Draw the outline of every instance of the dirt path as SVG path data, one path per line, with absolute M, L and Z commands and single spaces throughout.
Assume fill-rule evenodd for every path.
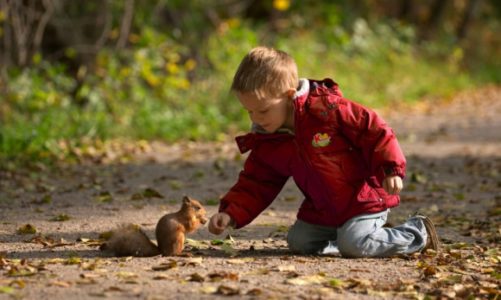
M 417 210 L 430 215 L 437 224 L 444 246 L 440 252 L 403 258 L 371 259 L 346 259 L 336 256 L 296 256 L 287 251 L 285 239 L 287 229 L 293 222 L 302 196 L 290 181 L 271 207 L 247 227 L 231 233 L 234 241 L 223 241 L 226 245 L 218 245 L 217 237 L 209 234 L 206 227 L 192 235 L 184 257 L 122 258 L 109 258 L 97 250 L 99 234 L 125 222 L 140 223 L 152 237 L 156 220 L 166 212 L 176 210 L 183 195 L 187 194 L 205 202 L 210 216 L 217 210 L 216 201 L 234 182 L 243 162 L 232 143 L 202 144 L 190 143 L 168 146 L 155 142 L 128 162 L 64 167 L 57 171 L 42 169 L 0 173 L 0 299 L 89 299 L 105 297 L 109 299 L 206 299 L 230 297 L 249 299 L 329 299 L 422 298 L 426 295 L 447 299 L 472 295 L 482 298 L 499 297 L 500 270 L 501 154 L 501 88 L 487 88 L 480 91 L 465 93 L 437 106 L 424 105 L 380 112 L 397 132 L 409 164 L 401 205 L 390 213 L 390 222 L 398 223 Z M 165 198 L 133 197 L 151 187 Z M 17 234 L 28 223 L 38 230 L 36 234 Z M 115 156 L 111 150 L 107 157 Z

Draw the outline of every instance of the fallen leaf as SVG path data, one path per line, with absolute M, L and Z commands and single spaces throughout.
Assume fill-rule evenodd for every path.
M 43 204 L 50 204 L 52 201 L 52 196 L 50 195 L 46 195 L 41 198 L 41 199 L 37 201 L 33 201 L 34 204 L 42 205 Z
M 181 181 L 175 180 L 171 180 L 170 182 L 169 180 L 169 185 L 172 190 L 179 190 L 183 187 L 183 183 Z
M 240 290 L 239 288 L 225 285 L 220 285 L 217 289 L 216 294 L 219 294 L 227 296 L 238 295 L 240 294 Z
M 142 193 L 135 193 L 131 195 L 130 200 L 136 201 L 139 200 L 143 200 L 145 198 Z
M 152 188 L 147 188 L 143 190 L 142 195 L 143 197 L 148 198 L 164 198 L 164 196 L 160 193 L 154 189 Z
M 213 245 L 223 245 L 224 243 L 224 241 L 220 239 L 213 239 L 215 240 L 211 240 L 210 244 Z
M 245 274 L 252 275 L 267 275 L 271 272 L 269 268 L 257 268 L 259 269 L 255 269 L 248 272 Z
M 206 294 L 212 294 L 217 293 L 215 292 L 219 289 L 217 287 L 213 286 L 202 286 L 199 290 L 201 293 Z
M 247 291 L 246 295 L 255 296 L 259 296 L 263 294 L 261 293 L 263 293 L 261 289 L 257 288 L 254 288 L 252 289 L 248 291 Z
M 65 221 L 72 219 L 71 218 L 69 215 L 65 214 L 60 214 L 50 219 L 50 221 L 62 222 Z
M 123 279 L 137 278 L 139 276 L 135 273 L 126 271 L 121 271 L 116 273 L 116 276 Z
M 347 284 L 344 281 L 336 278 L 332 278 L 328 279 L 327 283 L 328 286 L 336 289 L 344 287 Z
M 157 274 L 152 278 L 155 280 L 166 280 L 170 278 L 167 274 Z
M 116 286 L 111 286 L 106 289 L 104 290 L 107 291 L 112 291 L 112 292 L 114 291 L 119 292 L 126 291 L 126 290 Z
M 26 284 L 27 283 L 23 280 L 19 279 L 15 279 L 10 281 L 9 286 L 11 286 L 11 287 L 15 285 L 20 288 L 25 288 Z
M 239 277 L 240 276 L 236 273 L 230 272 L 221 271 L 223 272 L 213 272 L 207 275 L 208 278 L 213 282 L 222 281 L 220 280 L 226 279 L 234 281 L 238 281 Z
M 423 274 L 427 277 L 432 276 L 437 274 L 438 272 L 437 268 L 434 266 L 428 266 L 424 268 Z
M 15 291 L 15 289 L 9 286 L 0 286 L 0 293 L 7 294 L 13 294 Z
M 111 193 L 108 191 L 104 191 L 100 193 L 95 197 L 95 199 L 96 201 L 102 203 L 109 203 L 113 201 L 113 197 Z
M 69 258 L 64 261 L 64 264 L 67 265 L 81 264 L 82 262 L 81 258 L 79 257 L 73 256 Z
M 198 273 L 194 273 L 190 275 L 189 275 L 187 279 L 186 279 L 187 281 L 200 282 L 204 282 L 205 280 L 205 278 L 201 275 Z
M 79 278 L 88 279 L 95 279 L 103 276 L 101 274 L 87 273 L 83 273 L 79 275 L 81 277 Z
M 72 284 L 70 282 L 66 281 L 53 281 L 48 283 L 50 284 L 48 285 L 52 286 L 56 286 L 66 288 L 71 287 Z
M 25 224 L 17 229 L 17 234 L 22 235 L 31 234 L 35 234 L 37 231 L 35 227 L 33 225 L 29 224 Z
M 201 257 L 196 257 L 190 258 L 183 262 L 183 266 L 193 266 L 193 267 L 201 265 L 203 261 L 203 257 L 199 256 Z
M 188 238 L 185 239 L 186 244 L 194 248 L 199 249 L 204 249 L 208 248 L 208 245 L 207 245 L 203 242 L 195 240 Z
M 316 275 L 309 275 L 305 276 L 302 276 L 294 278 L 289 278 L 284 281 L 289 284 L 301 286 L 308 285 L 317 284 L 321 284 L 327 281 L 327 280 L 324 276 Z
M 33 267 L 29 266 L 24 266 L 16 267 L 18 266 L 14 266 L 7 272 L 7 276 L 12 277 L 19 277 L 32 276 L 36 274 L 37 274 L 37 269 Z
M 174 268 L 176 268 L 178 264 L 177 265 L 177 261 L 173 260 L 169 260 L 169 261 L 165 263 L 161 263 L 161 264 L 157 266 L 153 266 L 152 269 L 152 270 L 157 271 L 163 271 L 168 270 Z

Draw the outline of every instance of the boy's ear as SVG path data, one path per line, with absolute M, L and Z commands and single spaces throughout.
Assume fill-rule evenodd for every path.
M 296 92 L 296 90 L 292 88 L 290 90 L 289 88 L 286 92 L 287 97 L 290 99 L 292 99 L 294 96 Z

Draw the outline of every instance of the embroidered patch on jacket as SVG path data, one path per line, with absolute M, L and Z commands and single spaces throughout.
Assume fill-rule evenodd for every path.
M 326 133 L 316 133 L 313 137 L 312 143 L 313 147 L 324 147 L 330 144 L 331 140 L 331 137 Z

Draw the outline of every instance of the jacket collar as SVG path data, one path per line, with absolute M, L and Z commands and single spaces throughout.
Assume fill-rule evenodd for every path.
M 297 105 L 299 107 L 303 107 L 305 102 L 308 97 L 310 89 L 310 83 L 308 79 L 300 79 L 299 82 L 299 86 L 294 96 L 294 101 Z

